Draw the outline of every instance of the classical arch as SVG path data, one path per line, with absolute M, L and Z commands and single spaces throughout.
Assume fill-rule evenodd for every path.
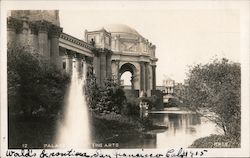
M 121 77 L 124 73 L 128 71 L 132 74 L 131 78 L 130 82 L 131 80 L 131 89 L 134 90 L 135 89 L 134 85 L 135 79 L 134 81 L 134 77 L 136 73 L 136 68 L 133 64 L 129 63 L 126 63 L 122 65 L 119 70 L 119 78 L 121 78 Z
M 130 71 L 132 75 L 131 80 L 133 89 L 140 92 L 146 92 L 150 97 L 152 89 L 154 91 L 156 87 L 156 63 L 158 60 L 155 55 L 156 46 L 134 29 L 126 25 L 120 24 L 107 25 L 96 30 L 92 31 L 85 30 L 85 36 L 84 41 L 62 32 L 58 17 L 58 11 L 12 11 L 10 16 L 7 20 L 7 24 L 8 42 L 16 42 L 20 44 L 25 45 L 30 42 L 33 48 L 43 55 L 47 61 L 52 63 L 59 68 L 68 73 L 71 73 L 73 58 L 78 64 L 82 63 L 86 64 L 86 68 L 92 72 L 92 70 L 96 78 L 96 82 L 103 87 L 105 79 L 113 77 L 114 78 L 120 80 L 120 75 L 126 71 Z M 41 19 L 39 15 L 45 15 L 46 19 Z M 38 16 L 30 16 L 34 14 Z M 24 16 L 27 20 L 23 20 Z
M 156 71 L 155 71 L 157 59 L 155 56 L 155 52 L 156 46 L 152 44 L 149 40 L 143 37 L 139 32 L 132 28 L 126 25 L 118 24 L 114 24 L 112 25 L 108 25 L 94 31 L 85 31 L 85 37 L 88 43 L 93 43 L 94 39 L 94 47 L 101 51 L 95 54 L 93 61 L 94 68 L 97 79 L 100 83 L 107 77 L 112 75 L 115 80 L 119 81 L 122 74 L 127 71 L 131 72 L 132 75 L 131 80 L 132 90 L 147 93 L 148 96 L 151 96 L 151 91 L 155 90 L 156 84 L 155 85 L 156 77 Z

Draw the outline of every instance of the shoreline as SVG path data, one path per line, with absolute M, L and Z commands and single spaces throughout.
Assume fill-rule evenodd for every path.
M 196 139 L 188 148 L 240 148 L 240 140 L 234 139 L 228 136 L 224 135 L 219 135 L 213 134 L 209 136 Z

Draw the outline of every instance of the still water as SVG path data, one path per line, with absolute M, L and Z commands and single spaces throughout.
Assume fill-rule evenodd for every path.
M 211 134 L 220 134 L 220 131 L 216 125 L 210 121 L 203 117 L 200 117 L 195 114 L 167 113 L 153 113 L 155 114 L 151 114 L 151 119 L 152 118 L 155 124 L 158 124 L 167 126 L 168 128 L 165 132 L 159 133 L 156 134 L 156 148 L 173 147 L 187 147 L 193 143 L 196 139 L 203 137 L 208 136 Z
M 119 147 L 122 148 L 167 148 L 182 147 L 186 148 L 192 144 L 195 140 L 199 138 L 208 136 L 212 134 L 221 134 L 221 130 L 212 122 L 203 117 L 200 117 L 195 114 L 186 112 L 158 111 L 160 112 L 155 112 L 149 113 L 149 117 L 154 121 L 152 122 L 156 125 L 169 127 L 164 130 L 155 130 L 147 131 L 146 134 L 129 134 L 119 135 L 114 141 L 119 142 Z
M 208 136 L 211 134 L 221 134 L 222 131 L 218 129 L 215 124 L 207 120 L 206 118 L 200 117 L 195 114 L 187 112 L 173 111 L 155 111 L 149 114 L 149 116 L 155 125 L 162 126 L 166 126 L 168 129 L 160 130 L 156 130 L 146 131 L 145 133 L 135 132 L 134 133 L 126 130 L 126 126 L 120 133 L 116 133 L 116 131 L 111 129 L 107 129 L 107 131 L 100 131 L 103 133 L 107 132 L 112 136 L 104 140 L 102 139 L 94 141 L 93 143 L 111 144 L 115 143 L 115 146 L 107 147 L 110 148 L 166 148 L 182 147 L 185 148 L 191 145 L 195 140 L 199 138 Z M 9 148 L 22 148 L 23 144 L 27 144 L 27 147 L 32 148 L 54 148 L 53 136 L 57 135 L 57 131 L 56 126 L 57 119 L 56 118 L 53 120 L 46 117 L 44 118 L 21 118 L 9 117 Z M 99 148 L 97 147 L 92 147 L 93 148 Z

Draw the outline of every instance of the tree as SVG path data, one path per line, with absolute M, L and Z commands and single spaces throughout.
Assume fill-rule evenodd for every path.
M 62 107 L 64 95 L 66 91 L 67 85 L 69 82 L 69 76 L 63 73 L 55 67 L 44 60 L 43 56 L 38 53 L 34 52 L 31 53 L 28 46 L 24 47 L 13 44 L 8 46 L 7 55 L 7 66 L 8 88 L 8 105 L 10 112 L 15 113 L 19 113 L 21 112 L 30 115 L 35 112 L 40 108 L 45 109 L 47 113 L 56 113 Z
M 222 128 L 225 134 L 226 135 L 234 138 L 239 140 L 240 136 L 240 128 L 241 130 L 240 121 L 240 115 L 241 117 L 240 107 L 241 75 L 240 64 L 231 62 L 224 58 L 221 60 L 215 60 L 211 63 L 203 65 L 199 64 L 190 69 L 188 76 L 188 83 L 187 92 L 186 96 L 187 102 L 194 110 L 200 111 L 205 109 L 214 114 L 210 119 L 215 122 L 218 126 Z
M 120 114 L 125 105 L 127 101 L 126 100 L 125 94 L 123 90 L 118 83 L 117 83 L 111 78 L 106 78 L 104 86 L 100 86 L 96 83 L 96 79 L 95 76 L 90 74 L 87 79 L 87 83 L 85 89 L 87 97 L 89 108 L 98 113 L 109 112 L 114 112 Z

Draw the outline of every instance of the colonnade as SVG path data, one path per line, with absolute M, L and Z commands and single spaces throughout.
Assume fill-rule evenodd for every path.
M 59 52 L 59 39 L 60 35 L 62 32 L 62 28 L 49 22 L 45 21 L 28 21 L 28 18 L 24 17 L 20 19 L 12 18 L 14 17 L 9 17 L 7 20 L 7 42 L 10 43 L 16 42 L 14 43 L 24 46 L 29 46 L 31 51 L 40 53 L 46 60 L 50 61 L 57 66 L 61 67 L 61 62 Z
M 88 65 L 86 58 L 83 54 L 71 51 L 70 53 L 65 50 L 59 52 L 59 39 L 62 32 L 62 28 L 49 22 L 41 20 L 39 21 L 30 21 L 25 17 L 18 19 L 11 17 L 7 18 L 7 34 L 9 44 L 13 42 L 19 43 L 23 46 L 26 45 L 31 46 L 34 52 L 39 52 L 45 59 L 59 67 L 65 69 L 66 72 L 70 72 L 72 69 L 72 62 L 76 62 L 78 66 L 84 64 Z M 98 48 L 94 47 L 92 48 L 87 48 L 93 53 L 93 57 L 91 57 L 91 61 L 89 63 L 93 68 L 97 83 L 103 86 L 107 78 L 111 78 L 112 74 L 119 82 L 121 77 L 120 70 L 122 65 L 126 63 L 130 63 L 130 61 L 124 60 L 121 55 L 119 60 L 112 59 L 112 51 L 106 48 Z M 144 92 L 150 95 L 151 90 L 156 90 L 156 66 L 149 61 L 143 61 L 136 57 L 123 57 L 127 59 L 134 58 L 132 64 L 135 63 L 134 67 L 129 71 L 137 71 L 132 73 L 133 75 L 131 79 L 132 87 L 137 90 Z M 72 42 L 70 38 L 68 42 Z M 79 43 L 79 39 L 76 43 Z
M 82 76 L 84 75 L 83 72 L 91 71 L 88 69 L 90 68 L 92 64 L 92 60 L 91 57 L 89 57 L 77 52 L 63 48 L 62 47 L 60 51 L 62 55 L 63 54 L 64 54 L 62 58 L 62 62 L 63 68 L 62 68 L 66 73 L 71 74 L 72 72 L 73 66 L 73 62 L 76 69 L 77 69 L 81 77 Z M 87 75 L 86 73 L 85 75 Z

